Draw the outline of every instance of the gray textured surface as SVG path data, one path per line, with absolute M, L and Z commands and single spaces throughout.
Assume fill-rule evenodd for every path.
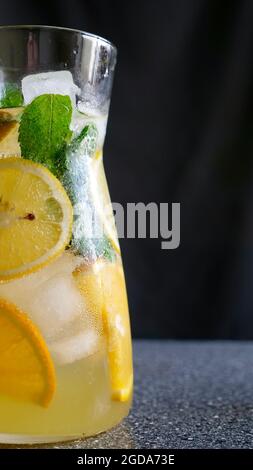
M 90 438 L 82 441 L 39 447 L 70 448 L 204 448 L 253 448 L 253 343 L 233 342 L 182 342 L 160 341 L 137 341 L 134 346 L 135 366 L 135 395 L 134 404 L 131 414 L 123 423 L 112 430 L 95 438 Z

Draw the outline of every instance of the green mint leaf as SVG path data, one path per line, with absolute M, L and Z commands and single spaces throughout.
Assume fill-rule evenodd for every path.
M 69 96 L 65 96 L 56 94 L 43 94 L 34 99 L 25 109 L 20 120 L 19 135 L 19 139 L 22 157 L 44 165 L 56 176 L 60 177 L 63 173 L 65 169 L 65 162 L 63 157 L 65 153 L 67 145 L 71 135 L 70 126 L 72 111 L 72 105 Z
M 84 127 L 80 134 L 71 141 L 70 148 L 73 152 L 77 151 L 80 146 L 80 145 L 83 140 L 87 135 L 89 131 L 89 127 L 88 125 Z
M 9 83 L 10 84 L 6 83 L 4 87 L 0 94 L 0 108 L 13 108 L 23 106 L 23 96 L 21 91 L 18 87 L 17 85 Z
M 111 262 L 114 262 L 116 258 L 115 252 L 109 240 L 105 234 L 102 238 L 98 239 L 86 239 L 85 237 L 77 238 L 73 237 L 71 241 L 71 248 L 76 255 L 80 255 L 87 259 L 93 258 L 95 255 L 95 259 L 102 258 L 106 259 Z
M 94 153 L 96 149 L 98 133 L 97 128 L 94 123 L 88 123 L 82 130 L 79 135 L 74 138 L 71 142 L 70 145 L 70 149 L 72 152 L 76 152 L 80 149 L 81 153 L 85 155 L 93 156 Z
M 79 135 L 72 139 L 72 141 L 64 148 L 61 156 L 62 166 L 65 170 L 62 174 L 61 181 L 70 198 L 73 205 L 80 203 L 84 200 L 86 200 L 86 194 L 85 192 L 88 184 L 89 174 L 89 162 L 87 156 L 92 157 L 96 149 L 97 138 L 98 132 L 96 126 L 93 124 L 87 124 L 82 130 Z
M 97 140 L 98 132 L 96 126 L 92 123 L 88 123 L 82 130 L 79 135 L 74 138 L 66 148 L 66 153 L 65 160 L 66 170 L 61 181 L 67 192 L 74 207 L 77 203 L 82 207 L 82 202 L 86 203 L 89 199 L 89 174 L 90 170 L 89 161 L 89 157 L 93 156 L 97 147 Z M 104 235 L 100 238 L 86 238 L 83 233 L 83 228 L 87 222 L 86 220 L 87 214 L 81 210 L 79 213 L 74 215 L 73 230 L 71 245 L 72 250 L 77 254 L 82 255 L 85 259 L 96 258 L 104 258 L 114 262 L 116 256 L 113 248 L 108 238 Z M 90 208 L 95 216 L 95 209 L 91 201 Z
M 109 240 L 105 234 L 103 237 L 103 238 L 96 240 L 95 246 L 96 248 L 96 254 L 98 258 L 102 257 L 106 259 L 111 262 L 114 262 L 116 257 L 115 251 L 114 250 Z

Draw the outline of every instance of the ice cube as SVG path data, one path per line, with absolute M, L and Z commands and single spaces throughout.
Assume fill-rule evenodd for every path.
M 80 291 L 73 275 L 73 271 L 83 263 L 83 258 L 74 255 L 70 252 L 65 252 L 62 256 L 44 268 L 35 273 L 13 281 L 0 284 L 0 296 L 12 302 L 25 312 L 38 327 L 47 342 L 50 351 L 58 365 L 71 363 L 98 351 L 101 345 L 103 328 L 101 316 L 97 316 L 97 311 L 92 311 L 85 300 L 85 296 Z
M 0 284 L 0 296 L 8 300 L 16 305 L 28 315 L 37 325 L 46 339 L 56 336 L 60 329 L 65 328 L 66 323 L 72 321 L 85 310 L 84 300 L 78 289 L 74 280 L 72 274 L 76 267 L 83 263 L 83 259 L 70 253 L 66 252 L 54 262 L 35 273 L 7 283 Z
M 34 295 L 35 289 L 41 284 L 54 277 L 59 273 L 65 274 L 71 276 L 74 270 L 83 263 L 83 257 L 75 256 L 70 252 L 64 252 L 59 258 L 42 269 L 36 272 L 19 279 L 4 283 L 0 283 L 0 296 L 6 298 L 10 301 L 17 304 L 23 310 L 27 311 L 27 306 L 30 302 L 30 297 Z
M 99 350 L 100 336 L 95 330 L 89 329 L 74 336 L 69 337 L 60 339 L 60 340 L 49 343 L 49 349 L 55 361 L 58 365 L 69 364 L 93 354 Z
M 32 274 L 20 279 L 15 280 L 5 283 L 0 283 L 0 296 L 17 305 L 23 311 L 28 313 L 27 307 L 28 308 L 30 296 L 32 296 L 35 288 L 39 285 L 40 281 L 37 275 Z
M 74 132 L 80 133 L 84 126 L 88 123 L 93 123 L 97 126 L 98 133 L 97 147 L 99 151 L 103 148 L 106 132 L 108 118 L 108 114 L 103 113 L 98 110 L 93 109 L 88 107 L 85 103 L 79 101 L 78 106 L 78 111 L 73 114 L 71 127 Z
M 33 99 L 40 95 L 50 93 L 48 94 L 53 94 L 68 95 L 71 99 L 74 106 L 76 105 L 76 96 L 80 90 L 74 83 L 72 75 L 70 71 L 54 71 L 56 72 L 51 72 L 28 75 L 22 79 L 22 91 L 24 98 L 25 104 L 29 104 Z
M 58 274 L 45 282 L 39 285 L 33 294 L 33 299 L 30 300 L 29 310 L 29 316 L 37 325 L 44 336 L 47 340 L 58 335 L 58 333 L 68 328 L 68 324 L 72 322 L 75 318 L 80 317 L 85 310 L 84 300 L 80 292 L 77 287 L 72 275 L 62 274 Z

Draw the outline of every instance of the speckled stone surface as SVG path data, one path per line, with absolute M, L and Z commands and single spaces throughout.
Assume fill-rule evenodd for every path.
M 76 448 L 80 449 L 91 448 L 95 449 L 118 448 L 253 448 L 253 343 L 235 342 L 183 342 L 161 341 L 136 341 L 134 345 L 135 369 L 135 396 L 132 412 L 124 422 L 112 430 L 97 437 L 75 442 L 35 447 L 54 448 Z

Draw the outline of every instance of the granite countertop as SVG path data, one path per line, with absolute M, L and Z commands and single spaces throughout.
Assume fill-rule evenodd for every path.
M 144 340 L 134 342 L 135 372 L 135 391 L 133 408 L 128 418 L 121 424 L 112 430 L 97 437 L 75 442 L 35 447 L 92 449 L 122 448 L 253 448 L 253 342 L 203 342 L 157 341 Z

